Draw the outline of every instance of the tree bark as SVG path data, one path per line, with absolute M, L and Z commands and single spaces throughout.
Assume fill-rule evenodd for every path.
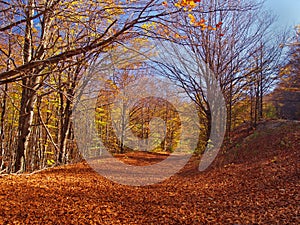
M 8 86 L 6 83 L 4 90 L 4 94 L 3 99 L 1 104 L 2 108 L 1 115 L 1 122 L 0 127 L 1 125 L 0 133 L 1 137 L 0 138 L 1 142 L 0 161 L 0 170 L 3 170 L 5 167 L 5 163 L 4 159 L 5 155 L 5 148 L 4 144 L 5 140 L 5 120 L 6 108 L 7 94 Z
M 14 172 L 25 171 L 26 167 L 26 153 L 28 145 L 30 135 L 31 131 L 31 126 L 33 119 L 33 111 L 36 100 L 35 91 L 34 92 L 35 77 L 28 76 L 27 78 L 22 78 L 22 84 L 21 105 L 19 118 L 18 135 L 18 144 L 17 148 L 14 168 Z M 27 18 L 25 32 L 24 36 L 23 55 L 23 60 L 24 64 L 28 63 L 32 58 L 32 49 L 33 45 L 32 40 L 32 36 L 33 22 L 30 18 L 34 15 L 34 0 L 28 0 L 28 6 L 25 13 Z M 34 73 L 30 69 L 27 73 Z
M 60 130 L 60 134 L 59 153 L 58 160 L 59 164 L 65 164 L 67 159 L 66 160 L 67 141 L 67 140 L 69 136 L 71 124 L 71 119 L 72 111 L 71 100 L 69 99 L 66 100 L 66 104 L 64 107 L 63 100 L 63 96 L 61 93 L 61 111 Z
M 26 169 L 26 154 L 29 142 L 31 132 L 31 128 L 34 114 L 34 108 L 36 103 L 37 97 L 35 92 L 36 91 L 28 87 L 32 87 L 35 82 L 36 79 L 32 78 L 28 78 L 30 79 L 24 79 L 22 83 L 23 83 L 24 87 L 22 91 L 21 104 L 19 119 L 18 136 L 18 145 L 16 155 L 15 163 L 15 167 L 14 171 L 16 172 L 21 171 L 25 171 Z

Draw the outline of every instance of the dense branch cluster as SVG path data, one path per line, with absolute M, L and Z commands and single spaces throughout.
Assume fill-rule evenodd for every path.
M 201 0 L 189 0 L 167 1 L 158 0 L 124 1 L 113 0 L 105 1 L 82 0 L 78 1 L 64 0 L 5 0 L 0 2 L 0 156 L 0 171 L 9 172 L 18 172 L 35 170 L 56 164 L 62 164 L 78 160 L 80 156 L 74 139 L 73 113 L 80 90 L 90 82 L 89 72 L 92 65 L 100 63 L 105 72 L 109 73 L 109 82 L 115 91 L 142 76 L 156 76 L 160 67 L 160 75 L 182 88 L 189 99 L 197 104 L 200 124 L 198 129 L 205 130 L 199 139 L 198 150 L 203 151 L 209 140 L 211 117 L 211 111 L 207 96 L 210 79 L 203 75 L 204 68 L 209 68 L 222 92 L 226 102 L 228 136 L 232 128 L 248 120 L 254 125 L 264 116 L 265 105 L 263 99 L 277 78 L 282 52 L 278 45 L 286 40 L 284 36 L 275 34 L 272 29 L 273 17 L 264 10 L 262 4 L 254 1 Z M 149 109 L 155 105 L 145 99 L 136 110 L 130 127 L 123 125 L 123 131 L 130 129 L 143 140 L 149 136 L 149 118 L 155 114 L 171 125 L 164 130 L 168 135 L 159 145 L 159 150 L 171 152 L 177 142 L 180 124 L 178 118 L 168 110 L 171 106 L 157 100 L 162 110 L 155 113 Z M 122 151 L 126 150 L 121 141 L 115 138 L 110 125 L 107 99 L 110 94 L 100 92 L 98 110 L 102 117 L 96 119 L 100 133 L 108 144 L 116 146 L 113 151 Z M 167 52 L 173 50 L 171 60 L 177 59 L 177 65 L 166 60 L 158 60 L 158 55 L 165 47 Z M 191 74 L 185 71 L 192 65 L 196 68 Z M 155 43 L 164 43 L 158 52 Z M 294 62 L 285 67 L 298 65 Z M 188 55 L 181 55 L 184 50 Z M 154 90 L 159 88 L 153 85 Z

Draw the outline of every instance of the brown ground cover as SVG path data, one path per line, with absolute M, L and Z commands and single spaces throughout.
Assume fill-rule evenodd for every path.
M 0 176 L 0 224 L 300 224 L 300 158 L 299 154 L 300 144 L 300 123 L 286 122 L 276 125 L 274 121 L 260 124 L 257 129 L 240 138 L 244 133 L 238 130 L 233 138 L 234 142 L 226 145 L 210 168 L 203 172 L 198 172 L 197 168 L 199 159 L 194 156 L 180 172 L 161 183 L 144 187 L 136 187 L 126 186 L 114 183 L 97 174 L 85 162 L 76 164 L 53 168 L 32 174 Z M 165 158 L 167 155 L 144 153 L 140 152 L 116 156 L 120 159 L 130 164 L 141 165 L 155 163 Z

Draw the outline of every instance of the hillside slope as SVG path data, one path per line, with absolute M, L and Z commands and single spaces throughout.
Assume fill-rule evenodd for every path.
M 223 149 L 219 153 L 218 157 L 215 161 L 213 166 L 223 166 L 232 163 L 251 163 L 268 158 L 274 160 L 280 156 L 299 154 L 300 146 L 300 121 L 278 120 L 272 120 L 270 121 L 264 121 L 259 123 L 255 129 L 251 129 L 248 123 L 239 127 L 232 133 L 231 141 L 225 140 Z

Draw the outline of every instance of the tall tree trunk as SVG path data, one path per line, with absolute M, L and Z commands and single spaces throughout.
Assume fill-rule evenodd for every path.
M 33 119 L 33 112 L 36 100 L 36 95 L 34 89 L 36 77 L 31 76 L 33 72 L 32 70 L 27 72 L 27 77 L 22 79 L 22 85 L 21 105 L 19 118 L 18 135 L 18 141 L 15 161 L 14 170 L 15 172 L 22 171 L 26 170 L 26 154 L 29 140 L 31 131 L 31 127 Z M 23 60 L 24 64 L 28 63 L 32 58 L 32 49 L 33 45 L 32 40 L 32 36 L 33 22 L 30 18 L 34 15 L 34 0 L 28 0 L 28 6 L 26 10 L 26 18 L 27 18 L 24 38 L 23 53 Z
M 259 118 L 262 119 L 263 117 L 263 89 L 262 80 L 261 78 L 260 91 L 260 107 Z
M 206 119 L 207 119 L 206 136 L 206 140 L 208 144 L 209 141 L 211 141 L 213 140 L 209 140 L 210 134 L 211 136 L 212 126 L 212 117 L 211 110 L 208 106 L 208 108 L 209 109 L 205 110 Z
M 259 82 L 257 79 L 256 83 L 255 92 L 255 101 L 254 116 L 254 127 L 258 126 L 257 125 L 257 123 L 259 118 L 258 114 L 259 116 L 259 104 L 260 106 L 259 101 Z
M 258 97 L 260 98 L 259 101 L 259 119 L 260 121 L 263 117 L 263 46 L 261 43 L 260 65 L 261 69 L 260 67 L 260 72 L 259 83 L 260 81 L 259 92 L 260 96 Z
M 233 94 L 233 90 L 232 77 L 231 77 L 229 93 L 228 101 L 227 114 L 227 137 L 229 138 L 231 137 L 232 123 L 232 108 Z
M 7 98 L 8 84 L 5 84 L 4 90 L 4 94 L 3 99 L 1 105 L 2 110 L 1 112 L 0 127 L 1 125 L 0 134 L 0 140 L 1 144 L 0 148 L 0 170 L 3 170 L 5 167 L 5 144 L 4 146 L 5 140 L 5 122 L 6 106 Z M 10 60 L 11 52 L 11 41 L 9 37 L 8 46 L 9 46 L 8 51 L 7 68 L 6 68 L 8 72 L 11 68 L 11 58 Z
M 66 104 L 64 107 L 63 100 L 63 95 L 61 93 L 61 111 L 60 130 L 59 151 L 58 162 L 61 164 L 65 164 L 67 159 L 66 160 L 67 142 L 69 135 L 71 124 L 71 119 L 72 111 L 71 100 L 69 99 L 66 100 Z
M 34 115 L 34 108 L 36 103 L 37 97 L 35 92 L 34 87 L 36 83 L 36 79 L 35 77 L 31 77 L 29 78 L 23 79 L 23 87 L 21 101 L 21 105 L 19 118 L 18 137 L 18 145 L 16 154 L 15 165 L 15 172 L 20 171 L 25 171 L 26 167 L 26 154 L 29 142 L 31 132 L 31 128 Z
M 5 138 L 5 120 L 6 108 L 7 94 L 8 86 L 9 85 L 5 84 L 3 100 L 2 99 L 1 107 L 2 109 L 1 114 L 0 127 L 1 125 L 0 134 L 1 147 L 0 154 L 0 170 L 3 170 L 5 167 L 5 159 L 4 161 L 5 155 L 5 144 L 4 146 Z
M 258 70 L 256 78 L 257 80 L 257 100 L 257 120 L 260 121 L 263 117 L 263 69 L 264 65 L 263 56 L 263 45 L 262 42 L 259 49 L 260 53 L 259 57 L 257 60 L 257 68 Z
M 122 107 L 121 111 L 122 109 L 121 121 L 121 125 L 120 136 L 121 134 L 120 140 L 120 144 L 119 144 L 120 149 L 120 153 L 123 154 L 125 151 L 125 145 L 124 141 L 125 143 L 126 127 L 126 120 L 125 122 L 126 116 L 126 108 L 127 110 L 126 104 L 124 98 L 123 100 Z
M 21 105 L 19 118 L 18 135 L 18 140 L 15 161 L 14 170 L 15 172 L 22 171 L 26 170 L 26 155 L 28 148 L 34 114 L 34 109 L 37 101 L 37 97 L 36 90 L 40 87 L 40 83 L 41 77 L 38 75 L 42 68 L 35 68 L 26 72 L 26 76 L 22 80 L 22 86 Z M 33 58 L 33 34 L 34 26 L 32 18 L 34 15 L 35 0 L 28 0 L 28 4 L 26 8 L 26 24 L 24 36 L 23 55 L 23 63 L 25 64 L 30 62 Z M 48 32 L 50 28 L 50 23 L 49 14 L 44 13 L 43 20 L 41 23 L 40 38 L 39 46 L 36 49 L 34 58 L 37 60 L 41 59 L 45 56 L 44 51 L 48 42 Z M 50 1 L 45 1 L 44 3 L 46 8 Z
M 254 127 L 254 113 L 255 113 L 253 109 L 254 108 L 253 106 L 254 102 L 253 104 L 254 100 L 253 93 L 253 86 L 251 86 L 250 89 L 250 119 L 251 127 Z

